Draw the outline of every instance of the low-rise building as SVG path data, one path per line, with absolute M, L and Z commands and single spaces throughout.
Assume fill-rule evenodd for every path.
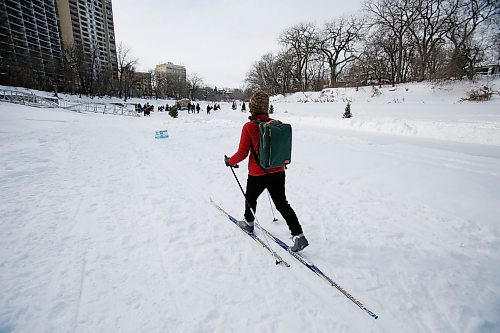
M 152 77 L 151 73 L 147 72 L 136 72 L 135 75 L 136 79 L 134 84 L 131 89 L 131 97 L 150 97 L 153 95 L 152 84 Z

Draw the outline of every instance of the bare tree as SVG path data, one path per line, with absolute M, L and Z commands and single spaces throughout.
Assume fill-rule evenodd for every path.
M 291 57 L 286 53 L 279 53 L 277 56 L 272 53 L 267 53 L 258 61 L 253 64 L 251 69 L 247 74 L 246 81 L 250 89 L 255 90 L 264 90 L 273 95 L 276 94 L 285 93 L 290 91 L 292 86 L 293 68 Z
M 282 52 L 277 55 L 275 66 L 277 74 L 277 81 L 280 87 L 277 93 L 284 94 L 292 91 L 293 87 L 293 56 L 286 52 Z
M 319 91 L 328 86 L 329 78 L 328 74 L 329 70 L 323 54 L 316 53 L 311 62 L 309 64 L 308 69 L 309 87 L 314 91 Z
M 357 81 L 360 81 L 364 84 L 378 84 L 380 85 L 386 82 L 394 83 L 397 63 L 396 59 L 395 44 L 393 39 L 387 38 L 381 34 L 378 34 L 371 36 L 365 45 L 365 49 L 361 55 L 357 65 L 361 72 Z
M 293 58 L 295 70 L 294 71 L 294 79 L 299 87 L 306 91 L 309 87 L 308 66 L 314 53 L 318 50 L 318 42 L 316 28 L 314 24 L 310 23 L 300 23 L 284 31 L 279 37 L 279 42 L 283 44 L 287 49 L 287 51 Z
M 64 69 L 65 68 L 64 74 L 65 86 L 65 90 L 69 91 L 74 94 L 77 90 L 78 72 L 76 68 L 77 64 L 76 54 L 76 50 L 74 47 L 70 47 L 65 45 L 63 49 Z
M 80 44 L 74 43 L 74 44 L 65 46 L 64 49 L 65 67 L 70 70 L 66 70 L 66 81 L 70 83 L 72 91 L 77 92 L 80 94 L 91 96 L 95 93 L 95 86 L 97 79 L 98 72 L 97 63 L 97 48 L 84 49 Z
M 198 92 L 203 85 L 203 80 L 199 75 L 198 73 L 192 73 L 188 75 L 187 82 L 187 86 L 189 93 L 189 98 L 192 100 L 198 97 Z
M 465 74 L 471 80 L 474 72 L 474 66 L 477 60 L 479 54 L 478 49 L 480 49 L 477 42 L 473 40 L 474 34 L 482 24 L 491 24 L 490 20 L 498 17 L 498 5 L 496 0 L 455 0 L 458 5 L 456 14 L 450 17 L 450 28 L 447 32 L 447 38 L 451 41 L 453 49 L 451 58 L 448 65 L 448 71 L 456 76 L 460 77 Z
M 365 38 L 362 54 L 359 59 L 367 64 L 358 64 L 358 67 L 362 68 L 367 71 L 362 78 L 362 82 L 376 82 L 380 83 L 385 82 L 390 83 L 394 86 L 397 82 L 398 72 L 402 81 L 406 79 L 405 70 L 408 66 L 407 62 L 409 61 L 405 50 L 411 50 L 409 46 L 409 41 L 405 38 L 402 51 L 400 48 L 398 39 L 393 34 L 392 30 L 379 27 L 375 27 Z
M 115 88 L 116 84 L 116 75 L 111 68 L 107 68 L 109 69 L 98 71 L 94 87 L 95 93 L 99 96 L 103 96 L 107 95 L 110 96 L 114 96 L 116 92 Z
M 149 72 L 143 73 L 142 72 L 142 77 L 141 79 L 143 82 L 140 93 L 139 97 L 148 98 L 153 98 L 153 94 L 154 88 L 153 83 L 154 85 L 154 71 L 152 70 L 147 71 Z
M 319 89 L 329 80 L 331 86 L 337 86 L 340 79 L 345 79 L 354 84 L 379 83 L 388 82 L 394 84 L 415 80 L 427 80 L 442 76 L 446 73 L 455 73 L 447 76 L 472 78 L 475 66 L 488 56 L 497 60 L 500 52 L 498 26 L 498 0 L 364 0 L 364 17 L 331 19 L 319 33 L 313 24 L 301 23 L 284 30 L 277 39 L 284 47 L 283 52 L 277 55 L 268 53 L 255 63 L 247 74 L 246 81 L 252 89 L 266 89 L 271 93 L 288 92 L 300 89 Z M 489 24 L 496 24 L 496 30 L 490 28 Z M 480 33 L 482 38 L 475 38 Z
M 123 44 L 124 43 L 119 43 L 117 50 L 118 74 L 118 96 L 126 101 L 130 94 L 130 90 L 132 86 L 136 83 L 138 79 L 135 73 L 135 68 L 138 63 L 138 60 L 130 56 L 131 49 Z
M 166 96 L 178 99 L 188 96 L 186 78 L 179 75 L 174 75 L 170 74 L 163 77 L 163 82 L 166 83 Z
M 154 88 L 156 99 L 161 98 L 163 98 L 167 96 L 167 77 L 166 73 L 155 71 L 154 72 L 153 78 L 154 82 Z
M 342 18 L 332 20 L 325 25 L 319 36 L 319 50 L 325 57 L 330 69 L 330 83 L 331 87 L 335 87 L 337 82 L 338 77 L 346 65 L 353 61 L 356 57 L 355 44 L 359 41 L 361 36 L 360 32 L 362 23 L 353 17 L 349 18 L 342 17 Z
M 411 4 L 415 0 L 367 0 L 364 4 L 364 9 L 368 15 L 368 22 L 375 28 L 386 34 L 391 35 L 395 40 L 396 49 L 394 54 L 395 58 L 395 83 L 400 83 L 403 79 L 404 59 L 405 46 L 408 42 L 408 37 L 410 26 L 414 23 L 417 18 L 417 12 L 410 9 L 414 8 Z
M 266 91 L 271 94 L 275 94 L 277 89 L 279 86 L 278 79 L 276 71 L 276 56 L 271 53 L 267 53 L 261 57 L 261 59 L 253 64 L 251 69 L 247 75 L 246 81 L 253 90 L 261 89 Z
M 417 51 L 418 57 L 415 70 L 416 70 L 417 80 L 421 81 L 427 79 L 431 79 L 439 68 L 436 66 L 440 47 L 445 44 L 445 36 L 450 28 L 450 18 L 455 15 L 458 6 L 457 1 L 451 0 L 417 0 L 411 4 L 408 10 L 416 15 L 415 21 L 409 27 L 409 32 L 411 33 L 413 41 Z

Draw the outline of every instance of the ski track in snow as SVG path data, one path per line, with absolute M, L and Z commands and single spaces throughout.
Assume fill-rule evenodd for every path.
M 230 170 L 224 167 L 222 156 L 235 152 L 245 114 L 230 111 L 229 103 L 211 116 L 182 114 L 176 121 L 161 113 L 139 119 L 44 110 L 0 103 L 0 233 L 0 332 L 140 332 L 492 332 L 499 328 L 500 296 L 498 258 L 500 233 L 497 225 L 500 165 L 496 148 L 459 144 L 448 150 L 442 142 L 382 136 L 326 126 L 303 115 L 280 114 L 294 125 L 294 160 L 287 173 L 287 194 L 312 245 L 303 254 L 381 318 L 374 321 L 343 296 L 285 253 L 276 250 L 293 266 L 288 269 L 274 265 L 274 259 L 215 210 L 207 199 L 211 196 L 235 217 L 242 217 L 243 198 Z M 257 212 L 259 221 L 280 238 L 288 241 L 289 233 L 281 216 L 274 210 L 279 221 L 274 224 L 266 193 L 260 197 Z M 167 128 L 171 137 L 165 140 L 154 140 L 154 129 Z M 244 187 L 246 180 L 246 161 L 235 171 Z M 488 150 L 485 156 L 468 153 L 475 148 Z M 301 106 L 285 105 L 293 113 L 299 113 Z

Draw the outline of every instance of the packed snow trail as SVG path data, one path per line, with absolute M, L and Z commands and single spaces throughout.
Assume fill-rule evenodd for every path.
M 223 162 L 223 155 L 235 151 L 246 114 L 230 111 L 230 103 L 210 116 L 181 114 L 178 120 L 156 112 L 149 118 L 130 118 L 34 109 L 24 106 L 0 104 L 0 283 L 0 332 L 100 331 L 269 332 L 313 331 L 318 332 L 493 332 L 499 329 L 498 306 L 500 297 L 498 255 L 500 248 L 500 232 L 496 218 L 500 215 L 500 154 L 491 146 L 486 154 L 470 154 L 472 145 L 454 145 L 452 150 L 441 142 L 410 140 L 324 128 L 320 131 L 314 122 L 294 122 L 294 161 L 287 172 L 287 197 L 297 213 L 311 244 L 304 253 L 325 272 L 335 272 L 336 280 L 376 310 L 380 317 L 376 322 L 357 309 L 343 296 L 331 292 L 331 287 L 312 278 L 309 271 L 296 267 L 283 270 L 226 222 L 205 198 L 211 192 L 232 211 L 244 210 L 241 193 Z M 283 240 L 290 234 L 282 219 L 273 225 L 269 202 L 266 196 L 260 197 L 257 213 L 262 224 Z M 154 140 L 154 130 L 168 128 L 169 139 Z M 291 113 L 275 115 L 280 119 L 301 111 L 302 106 L 286 105 Z M 239 179 L 246 179 L 246 167 L 237 170 Z

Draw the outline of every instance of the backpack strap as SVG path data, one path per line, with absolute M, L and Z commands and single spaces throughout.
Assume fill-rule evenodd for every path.
M 253 146 L 253 139 L 250 145 L 250 149 L 254 157 L 254 159 L 258 166 L 263 170 L 266 175 L 269 174 L 266 169 L 262 167 L 259 161 L 258 155 L 257 154 Z
M 259 161 L 258 155 L 255 150 L 253 140 L 252 141 L 250 144 L 250 149 L 254 157 L 254 159 L 258 166 L 263 170 L 266 175 L 269 174 L 265 168 L 263 167 L 262 166 Z M 259 126 L 261 122 L 262 123 L 264 122 L 252 116 L 249 116 L 248 119 L 253 122 L 257 124 Z

